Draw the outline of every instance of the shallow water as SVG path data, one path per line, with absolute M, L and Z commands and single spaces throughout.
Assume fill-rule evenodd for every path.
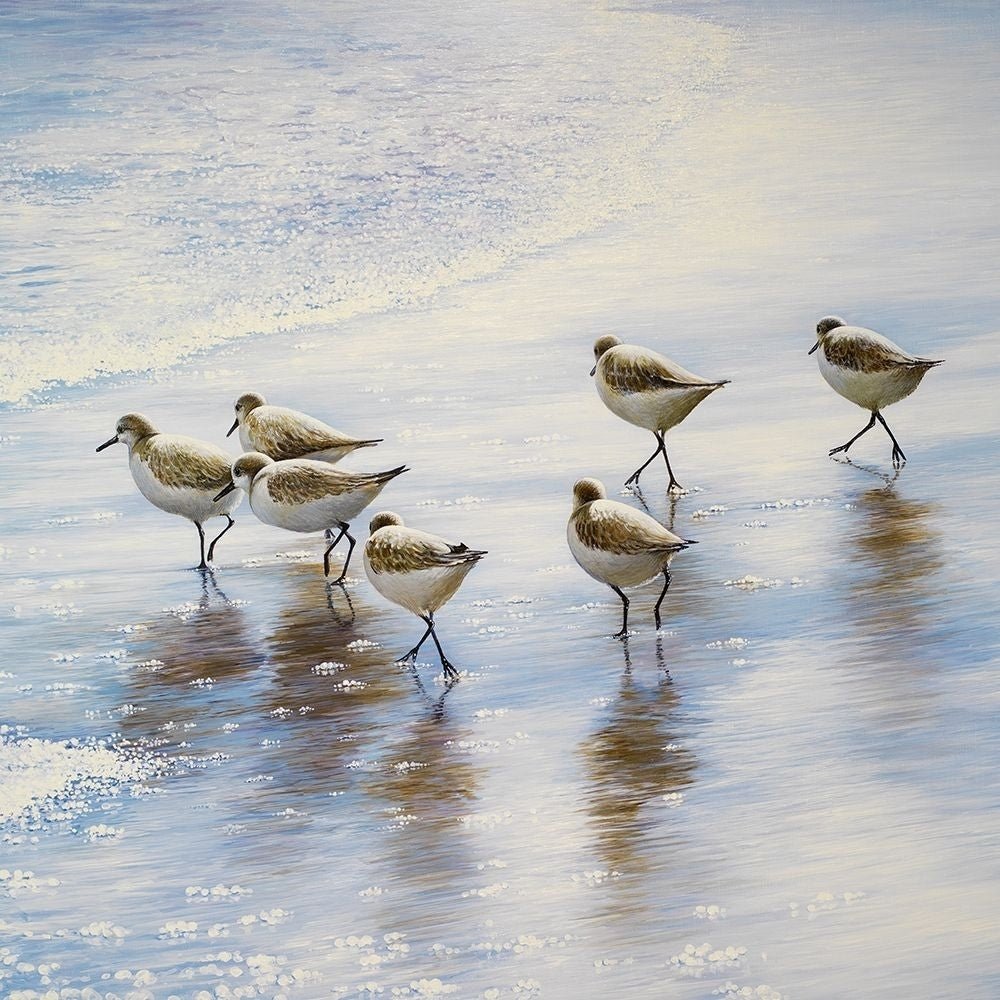
M 992 14 L 969 7 L 935 23 L 881 9 L 849 24 L 798 6 L 775 13 L 727 5 L 716 29 L 735 32 L 727 86 L 656 153 L 667 181 L 647 210 L 515 261 L 490 279 L 458 284 L 422 304 L 236 342 L 148 376 L 52 389 L 49 403 L 5 412 L 0 461 L 4 490 L 2 694 L 5 700 L 0 980 L 10 997 L 96 988 L 102 996 L 524 996 L 995 997 L 1000 981 L 995 953 L 998 737 L 996 560 L 984 529 L 996 509 L 995 296 L 986 280 L 996 249 L 995 173 L 976 159 L 997 147 L 986 82 L 996 77 Z M 171 429 L 224 443 L 236 396 L 250 387 L 384 442 L 345 461 L 350 468 L 412 467 L 376 503 L 416 525 L 491 552 L 437 617 L 443 644 L 464 677 L 447 689 L 433 657 L 412 672 L 391 662 L 418 638 L 419 621 L 380 600 L 354 562 L 346 588 L 324 586 L 321 540 L 259 525 L 244 506 L 211 575 L 192 570 L 197 542 L 192 526 L 155 511 L 134 492 L 122 448 L 94 454 L 120 414 L 137 408 Z M 697 543 L 674 560 L 662 633 L 652 631 L 656 583 L 634 592 L 628 642 L 609 638 L 621 622 L 618 599 L 575 567 L 563 541 L 572 482 L 597 474 L 612 492 L 652 449 L 652 438 L 605 412 L 588 378 L 593 338 L 607 330 L 666 350 L 699 373 L 733 379 L 668 437 L 673 467 L 690 492 L 668 503 L 655 465 L 642 475 L 643 497 L 624 494 Z M 807 352 L 816 317 L 834 310 L 884 331 L 915 351 L 948 359 L 887 416 L 910 460 L 893 478 L 887 440 L 872 431 L 843 463 L 825 456 L 866 418 L 827 389 Z

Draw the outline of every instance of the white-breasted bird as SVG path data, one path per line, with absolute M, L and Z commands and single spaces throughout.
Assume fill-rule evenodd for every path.
M 650 349 L 624 343 L 614 335 L 603 335 L 594 343 L 595 365 L 591 372 L 601 399 L 610 410 L 625 421 L 653 432 L 657 442 L 656 450 L 626 481 L 625 485 L 637 484 L 640 474 L 659 454 L 663 455 L 669 478 L 668 491 L 681 488 L 673 473 L 665 447 L 664 434 L 681 422 L 706 397 L 726 384 L 730 380 L 708 380 L 690 372 L 663 355 Z
M 870 412 L 871 417 L 867 425 L 846 443 L 829 451 L 829 456 L 847 451 L 854 442 L 874 426 L 876 420 L 884 427 L 892 442 L 892 463 L 896 469 L 907 460 L 880 410 L 909 396 L 916 388 L 929 370 L 944 362 L 913 356 L 887 338 L 867 328 L 849 325 L 839 316 L 826 316 L 817 323 L 817 341 L 808 353 L 819 351 L 818 364 L 821 375 L 838 394 Z
M 365 473 L 343 471 L 327 463 L 308 459 L 274 460 L 258 451 L 240 455 L 232 464 L 230 485 L 218 494 L 218 499 L 238 488 L 246 491 L 252 512 L 264 523 L 297 532 L 324 531 L 329 545 L 324 554 L 324 576 L 330 576 L 330 554 L 343 536 L 349 540 L 349 549 L 341 574 L 334 583 L 340 583 L 345 578 L 356 541 L 349 532 L 350 522 L 379 495 L 386 484 L 408 469 L 405 465 L 381 472 Z
M 573 492 L 573 509 L 567 525 L 567 541 L 574 559 L 591 577 L 609 586 L 621 598 L 623 609 L 622 627 L 615 637 L 622 638 L 627 636 L 629 600 L 622 588 L 642 585 L 662 573 L 664 577 L 664 585 L 654 607 L 654 619 L 657 630 L 661 624 L 660 608 L 671 582 L 669 564 L 675 555 L 693 543 L 676 535 L 649 515 L 618 501 L 608 500 L 604 485 L 595 478 L 585 478 L 576 482 Z
M 119 442 L 128 446 L 130 472 L 141 494 L 155 506 L 165 511 L 191 520 L 198 530 L 200 542 L 200 568 L 205 568 L 213 558 L 216 543 L 235 523 L 231 515 L 240 502 L 240 496 L 225 497 L 217 496 L 222 488 L 231 485 L 230 471 L 232 456 L 213 444 L 183 435 L 160 433 L 149 419 L 139 413 L 129 413 L 118 419 L 115 436 L 96 448 L 97 453 Z M 203 523 L 213 517 L 226 517 L 228 524 L 210 543 L 206 557 Z
M 305 413 L 289 408 L 267 404 L 263 396 L 250 392 L 241 395 L 235 403 L 235 420 L 226 437 L 238 429 L 240 442 L 245 452 L 262 452 L 276 461 L 295 458 L 304 458 L 335 463 L 352 451 L 380 443 L 382 439 L 363 439 L 350 436 Z
M 399 662 L 415 657 L 428 635 L 432 638 L 438 651 L 445 676 L 451 678 L 458 677 L 458 672 L 443 652 L 435 630 L 434 613 L 454 595 L 469 572 L 487 553 L 482 550 L 473 550 L 463 543 L 453 544 L 434 534 L 405 526 L 401 517 L 393 512 L 380 512 L 373 517 L 369 525 L 370 535 L 364 549 L 364 567 L 369 580 L 381 595 L 421 618 L 428 627 L 415 646 L 400 658 Z

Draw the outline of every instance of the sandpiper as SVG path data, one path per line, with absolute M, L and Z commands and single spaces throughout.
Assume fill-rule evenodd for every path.
M 389 600 L 405 608 L 422 619 L 427 627 L 422 637 L 398 662 L 414 658 L 428 636 L 432 637 L 437 648 L 445 677 L 455 678 L 459 673 L 445 656 L 435 631 L 434 613 L 454 595 L 473 566 L 486 555 L 486 551 L 470 549 L 465 543 L 453 544 L 434 534 L 406 527 L 401 516 L 391 512 L 382 512 L 375 515 L 369 525 L 370 535 L 364 549 L 363 558 L 366 574 L 377 591 Z
M 343 536 L 349 540 L 349 550 L 341 573 L 334 583 L 344 581 L 356 541 L 349 532 L 349 522 L 377 497 L 388 482 L 407 470 L 405 465 L 390 470 L 373 473 L 346 472 L 324 462 L 307 459 L 274 460 L 260 452 L 248 452 L 236 459 L 231 468 L 232 482 L 216 496 L 217 500 L 238 487 L 247 493 L 252 512 L 264 523 L 299 532 L 324 531 L 329 545 L 324 554 L 324 576 L 330 575 L 330 554 Z
M 231 484 L 230 470 L 232 457 L 213 444 L 185 436 L 159 432 L 149 419 L 138 413 L 129 413 L 118 419 L 115 436 L 96 448 L 99 452 L 119 442 L 126 444 L 129 450 L 129 467 L 136 485 L 143 496 L 159 509 L 190 519 L 198 530 L 200 542 L 200 568 L 204 569 L 213 558 L 216 543 L 236 523 L 230 515 L 240 503 L 240 496 L 222 497 L 219 490 Z M 204 523 L 207 519 L 226 516 L 228 524 L 210 543 L 206 559 Z
M 869 329 L 848 325 L 844 319 L 836 316 L 826 316 L 817 323 L 817 341 L 808 353 L 812 354 L 819 349 L 818 362 L 820 372 L 826 381 L 838 394 L 872 413 L 868 424 L 846 443 L 829 451 L 830 456 L 847 451 L 854 442 L 872 428 L 877 420 L 885 429 L 892 441 L 892 464 L 897 469 L 907 460 L 896 439 L 882 415 L 880 410 L 912 394 L 929 370 L 944 362 L 911 355 L 887 338 Z
M 226 437 L 238 429 L 240 442 L 245 452 L 261 452 L 276 460 L 303 458 L 335 463 L 355 449 L 377 445 L 382 439 L 362 439 L 349 436 L 311 416 L 293 409 L 267 404 L 263 396 L 252 392 L 241 395 L 235 404 L 236 418 Z
M 654 619 L 657 630 L 661 626 L 660 608 L 671 581 L 668 567 L 675 554 L 693 543 L 674 534 L 650 516 L 623 503 L 608 499 L 603 484 L 594 478 L 583 478 L 575 484 L 573 494 L 574 507 L 567 526 L 568 545 L 577 563 L 593 578 L 608 585 L 621 598 L 623 609 L 622 627 L 615 637 L 627 637 L 629 600 L 621 588 L 642 585 L 662 573 L 665 582 L 654 608 Z
M 730 380 L 711 381 L 696 375 L 655 351 L 638 346 L 625 344 L 614 335 L 604 335 L 594 343 L 596 363 L 592 371 L 600 398 L 613 413 L 628 422 L 653 432 L 657 442 L 656 450 L 626 481 L 625 485 L 637 484 L 640 474 L 659 454 L 663 455 L 669 478 L 667 491 L 682 489 L 673 473 L 665 447 L 664 434 L 679 423 L 706 397 Z

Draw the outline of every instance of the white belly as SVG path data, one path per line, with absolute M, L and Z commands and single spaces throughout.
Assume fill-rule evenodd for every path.
M 830 363 L 820 350 L 818 361 L 819 369 L 823 377 L 834 390 L 848 400 L 869 411 L 880 410 L 908 396 L 916 389 L 926 372 L 924 368 L 895 367 L 887 371 L 868 373 L 839 367 Z
M 350 519 L 338 516 L 331 508 L 329 501 L 323 500 L 294 505 L 275 502 L 270 496 L 265 486 L 254 484 L 250 494 L 250 505 L 253 512 L 263 523 L 298 532 L 317 532 L 332 527 L 342 521 Z
M 634 554 L 622 554 L 609 552 L 584 545 L 570 525 L 567 534 L 567 541 L 572 554 L 580 566 L 595 579 L 603 583 L 620 587 L 630 587 L 642 585 L 662 573 L 673 557 L 672 553 L 651 551 Z
M 417 615 L 423 616 L 431 614 L 447 602 L 456 593 L 465 577 L 475 564 L 473 561 L 450 566 L 399 573 L 384 572 L 374 573 L 366 554 L 363 561 L 367 577 L 373 586 L 382 596 Z
M 679 423 L 708 395 L 718 386 L 701 386 L 673 389 L 668 388 L 628 393 L 619 392 L 610 388 L 603 378 L 597 377 L 597 390 L 604 404 L 616 415 L 628 422 L 648 430 L 665 432 Z

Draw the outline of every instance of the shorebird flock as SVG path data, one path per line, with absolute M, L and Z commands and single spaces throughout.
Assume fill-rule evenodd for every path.
M 239 396 L 228 437 L 238 430 L 243 453 L 235 459 L 215 445 L 186 436 L 160 432 L 147 417 L 133 412 L 118 419 L 114 436 L 95 449 L 99 452 L 118 442 L 127 446 L 131 474 L 141 494 L 157 508 L 193 521 L 199 536 L 201 570 L 213 561 L 216 543 L 232 528 L 242 490 L 259 521 L 291 531 L 325 533 L 324 576 L 331 577 L 330 556 L 341 539 L 348 539 L 348 551 L 335 585 L 344 581 L 356 543 L 349 525 L 407 466 L 370 473 L 342 471 L 334 464 L 353 451 L 379 444 L 380 438 L 354 438 L 303 412 L 267 403 L 263 396 L 251 392 Z M 655 627 L 661 626 L 661 608 L 671 581 L 669 566 L 674 557 L 694 542 L 675 535 L 651 515 L 608 497 L 601 481 L 587 477 L 575 482 L 567 533 L 568 548 L 581 569 L 616 593 L 622 604 L 622 625 L 615 638 L 627 637 L 630 600 L 624 592 L 661 576 L 665 580 L 653 610 Z M 362 559 L 367 578 L 382 596 L 419 617 L 427 627 L 420 640 L 396 662 L 414 660 L 427 638 L 432 638 L 448 682 L 459 674 L 445 655 L 435 629 L 434 613 L 455 595 L 466 576 L 487 553 L 405 525 L 399 515 L 385 510 L 372 517 Z M 637 489 L 640 475 L 661 454 L 666 466 L 668 493 L 683 492 L 668 459 L 664 435 L 687 417 L 698 404 L 730 380 L 699 377 L 658 352 L 605 335 L 595 342 L 592 373 L 600 399 L 615 416 L 653 433 L 657 448 L 624 484 Z M 892 465 L 897 471 L 906 459 L 881 410 L 911 395 L 929 370 L 943 362 L 914 356 L 876 332 L 828 315 L 818 322 L 814 347 L 821 375 L 837 393 L 870 413 L 867 426 L 828 454 L 844 453 L 878 421 L 890 436 Z M 225 517 L 227 524 L 206 546 L 205 521 Z

